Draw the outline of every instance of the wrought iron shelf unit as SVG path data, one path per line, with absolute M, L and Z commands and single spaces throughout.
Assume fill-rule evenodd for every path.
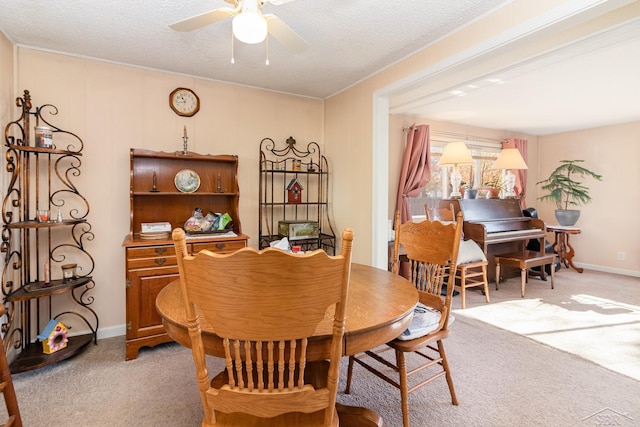
M 272 138 L 264 138 L 260 144 L 260 180 L 259 203 L 259 249 L 269 247 L 271 242 L 281 239 L 285 236 L 279 234 L 279 225 L 280 221 L 312 222 L 318 224 L 318 236 L 310 238 L 300 238 L 290 242 L 301 247 L 303 251 L 322 249 L 331 254 L 335 254 L 336 239 L 329 213 L 328 191 L 329 187 L 329 172 L 327 160 L 321 153 L 319 145 L 315 142 L 309 142 L 304 149 L 299 149 L 294 138 L 290 136 L 282 146 L 278 146 Z M 295 204 L 288 200 L 288 186 L 297 181 L 303 192 Z
M 58 114 L 58 108 L 51 104 L 44 104 L 38 107 L 32 105 L 30 91 L 25 90 L 23 96 L 16 99 L 20 117 L 5 126 L 6 170 L 9 174 L 7 187 L 2 206 L 2 238 L 0 250 L 4 255 L 2 289 L 3 303 L 7 309 L 7 319 L 1 326 L 11 372 L 16 373 L 32 370 L 62 361 L 79 353 L 91 342 L 97 344 L 98 316 L 91 306 L 95 300 L 90 291 L 95 287 L 92 275 L 96 263 L 84 246 L 94 238 L 91 225 L 87 220 L 90 209 L 88 201 L 79 191 L 74 181 L 80 174 L 82 150 L 84 146 L 81 138 L 52 124 L 51 119 Z M 50 354 L 44 354 L 42 343 L 37 337 L 51 318 L 82 332 L 69 338 L 65 347 Z M 33 130 L 39 126 L 47 126 L 52 133 L 51 146 L 38 146 Z M 76 264 L 75 276 L 63 278 L 63 264 Z M 46 210 L 49 215 L 39 221 L 37 211 Z

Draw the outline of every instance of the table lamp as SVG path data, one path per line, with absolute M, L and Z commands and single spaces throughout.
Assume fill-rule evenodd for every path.
M 453 166 L 450 179 L 451 180 L 452 190 L 449 198 L 461 198 L 461 194 L 459 190 L 462 181 L 460 172 L 458 166 L 462 164 L 473 164 L 473 159 L 469 150 L 464 142 L 451 142 L 446 145 L 442 155 L 438 164 L 438 166 Z
M 504 182 L 504 192 L 505 190 L 504 198 L 515 198 L 516 194 L 514 188 L 516 180 L 516 175 L 510 170 L 517 169 L 528 169 L 527 165 L 517 148 L 504 148 L 492 166 L 492 169 L 505 169 L 506 171 Z

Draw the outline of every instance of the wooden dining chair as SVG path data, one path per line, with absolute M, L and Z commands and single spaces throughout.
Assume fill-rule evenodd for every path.
M 444 224 L 438 221 L 408 222 L 400 225 L 400 212 L 396 216 L 393 272 L 398 273 L 400 264 L 399 247 L 402 245 L 408 259 L 410 274 L 409 280 L 418 288 L 419 300 L 410 327 L 399 337 L 386 344 L 389 348 L 376 349 L 349 358 L 345 393 L 350 393 L 354 362 L 358 364 L 400 390 L 403 421 L 405 427 L 409 426 L 408 396 L 410 392 L 444 375 L 448 383 L 452 404 L 458 404 L 451 375 L 444 348 L 443 340 L 448 337 L 453 286 L 446 286 L 446 282 L 453 283 L 462 226 L 462 214 L 458 214 L 456 223 Z M 415 353 L 424 364 L 407 371 L 405 353 Z M 395 361 L 384 352 L 389 349 L 395 350 Z M 391 375 L 382 371 L 390 369 L 396 373 Z M 421 372 L 422 376 L 414 381 L 414 375 Z
M 339 368 L 345 325 L 346 300 L 350 277 L 353 232 L 347 228 L 342 234 L 342 250 L 339 256 L 330 256 L 320 249 L 306 254 L 292 254 L 273 248 L 258 251 L 252 248 L 244 248 L 230 254 L 217 254 L 204 250 L 194 255 L 187 254 L 184 230 L 176 229 L 173 234 L 193 356 L 204 414 L 203 426 L 336 426 L 339 422 L 336 405 Z M 223 341 L 226 369 L 211 380 L 207 370 L 200 323 L 206 321 Z M 324 320 L 328 334 L 332 334 L 331 346 L 321 355 L 307 355 L 307 341 Z M 317 362 L 311 360 L 319 358 L 329 360 Z
M 461 308 L 466 309 L 466 289 L 474 287 L 482 287 L 486 303 L 490 302 L 487 272 L 488 264 L 488 260 L 480 247 L 472 240 L 463 240 L 459 250 L 455 281 L 456 288 L 460 289 L 461 299 Z M 447 208 L 437 208 L 431 215 L 426 203 L 424 207 L 427 220 L 455 221 L 455 212 L 453 204 L 451 202 Z
M 5 403 L 8 419 L 4 424 L 0 424 L 4 427 L 22 427 L 22 422 L 16 394 L 15 391 L 9 366 L 4 349 L 4 341 L 0 335 L 0 393 L 2 393 Z M 6 314 L 6 307 L 0 303 L 0 317 Z

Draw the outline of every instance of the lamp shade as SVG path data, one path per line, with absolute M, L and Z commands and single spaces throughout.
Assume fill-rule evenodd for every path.
M 257 0 L 245 0 L 242 4 L 242 9 L 241 13 L 235 16 L 232 21 L 232 32 L 235 37 L 242 42 L 249 44 L 255 44 L 260 43 L 265 40 L 268 32 L 267 22 L 260 10 Z
M 493 169 L 528 169 L 527 165 L 517 148 L 504 148 L 492 166 Z
M 440 166 L 454 165 L 467 164 L 473 164 L 473 159 L 471 154 L 469 150 L 464 142 L 451 142 L 446 145 L 443 152 L 438 164 Z

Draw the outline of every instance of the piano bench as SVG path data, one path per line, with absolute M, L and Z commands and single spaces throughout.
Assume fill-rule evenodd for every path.
M 554 289 L 554 267 L 556 256 L 556 254 L 543 254 L 539 252 L 525 250 L 524 252 L 518 252 L 496 255 L 494 259 L 496 264 L 496 291 L 498 288 L 500 277 L 500 271 L 501 265 L 511 266 L 521 269 L 521 296 L 524 297 L 528 269 L 537 266 L 542 266 L 542 272 L 547 264 L 551 264 L 551 289 Z M 544 275 L 541 279 L 545 280 Z
M 486 303 L 490 303 L 487 274 L 488 261 L 476 261 L 457 265 L 455 279 L 456 281 L 455 286 L 460 288 L 461 296 L 461 308 L 466 309 L 465 298 L 465 289 L 471 287 L 482 286 L 485 297 Z

